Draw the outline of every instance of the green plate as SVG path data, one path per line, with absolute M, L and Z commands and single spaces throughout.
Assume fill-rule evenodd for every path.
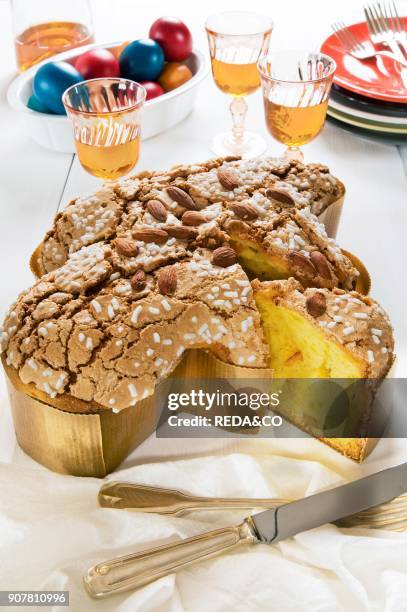
M 358 137 L 371 141 L 387 145 L 395 146 L 402 145 L 407 145 L 407 135 L 381 132 L 377 132 L 367 129 L 357 127 L 338 120 L 332 117 L 328 113 L 327 119 L 331 124 L 335 125 L 346 132 Z
M 363 118 L 348 114 L 342 111 L 329 107 L 328 110 L 328 114 L 335 119 L 359 128 L 373 130 L 371 131 L 407 135 L 407 124 L 391 125 L 385 122 L 382 122 L 372 119 Z

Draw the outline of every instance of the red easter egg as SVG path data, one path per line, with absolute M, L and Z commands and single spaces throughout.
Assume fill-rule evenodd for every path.
M 157 83 L 153 81 L 142 81 L 140 84 L 145 88 L 147 93 L 146 100 L 150 100 L 155 98 L 165 93 L 164 89 Z
M 87 52 L 78 57 L 75 63 L 76 69 L 82 74 L 85 79 L 99 78 L 120 77 L 120 67 L 117 59 L 114 54 L 106 49 L 95 49 Z
M 150 28 L 149 37 L 156 41 L 163 49 L 166 61 L 175 62 L 184 61 L 191 54 L 193 46 L 193 42 L 191 33 L 187 26 L 179 19 L 172 17 L 162 17 L 154 22 Z

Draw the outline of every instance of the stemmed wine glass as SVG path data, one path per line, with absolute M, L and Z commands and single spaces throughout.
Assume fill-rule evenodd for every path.
M 336 65 L 333 59 L 326 55 L 319 53 L 310 53 L 302 51 L 281 51 L 264 54 L 259 60 L 258 65 L 261 78 L 266 122 L 269 133 L 277 140 L 287 146 L 285 153 L 286 158 L 303 160 L 303 154 L 300 147 L 314 139 L 320 132 L 324 125 L 328 104 L 328 100 Z
M 244 158 L 254 157 L 261 154 L 266 149 L 266 143 L 263 138 L 258 135 L 245 130 L 245 119 L 247 111 L 247 105 L 245 97 L 260 88 L 260 79 L 256 64 L 260 55 L 267 51 L 272 30 L 273 22 L 269 17 L 254 13 L 233 11 L 215 14 L 209 17 L 206 22 L 206 29 L 210 51 L 213 77 L 216 84 L 220 90 L 232 96 L 230 107 L 233 125 L 231 131 L 219 134 L 214 139 L 212 149 L 218 155 L 240 155 Z

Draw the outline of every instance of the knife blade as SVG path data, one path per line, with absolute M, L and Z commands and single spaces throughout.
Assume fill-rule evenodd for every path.
M 247 517 L 241 524 L 218 529 L 179 541 L 99 563 L 88 570 L 84 577 L 85 588 L 92 597 L 102 598 L 118 592 L 139 588 L 170 573 L 186 567 L 192 563 L 235 548 L 243 544 L 255 544 L 262 543 L 273 544 L 299 533 L 388 501 L 407 491 L 407 462 L 400 465 L 338 487 Z
M 250 519 L 260 540 L 265 543 L 275 543 L 299 533 L 356 513 L 381 504 L 402 494 L 407 490 L 407 462 L 398 466 L 387 469 L 347 484 L 276 507 L 251 516 Z

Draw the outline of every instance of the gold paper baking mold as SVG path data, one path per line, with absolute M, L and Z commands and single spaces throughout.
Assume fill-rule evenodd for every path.
M 340 198 L 330 204 L 321 214 L 317 215 L 320 222 L 324 223 L 327 234 L 331 238 L 336 238 L 346 193 L 345 192 L 345 186 L 341 182 L 340 184 L 343 194 Z
M 37 279 L 41 277 L 41 275 L 39 267 L 39 258 L 41 257 L 42 249 L 42 244 L 41 244 L 36 247 L 36 248 L 31 255 L 29 263 L 30 270 Z
M 54 398 L 51 405 L 50 399 L 32 385 L 23 385 L 15 369 L 7 365 L 2 357 L 7 377 L 9 394 L 17 440 L 22 449 L 35 460 L 54 471 L 69 475 L 103 477 L 119 466 L 122 461 L 156 429 L 158 418 L 154 395 L 118 413 L 95 406 L 93 412 L 79 412 L 81 401 L 74 398 Z M 211 378 L 236 379 L 272 379 L 272 370 L 265 368 L 249 368 L 228 364 L 203 350 L 191 350 L 171 375 L 174 379 Z M 344 454 L 360 461 L 369 453 L 377 439 L 367 439 L 319 438 L 324 442 Z
M 188 357 L 181 362 L 177 368 L 176 372 L 177 376 L 173 375 L 173 378 L 183 378 L 187 379 L 196 378 L 209 378 L 242 379 L 271 378 L 274 370 L 265 368 L 255 368 L 232 365 L 221 360 L 210 353 L 203 350 L 194 349 L 189 351 Z
M 350 260 L 359 273 L 355 289 L 357 291 L 363 295 L 369 295 L 371 288 L 371 277 L 367 269 L 360 259 L 352 253 L 344 249 L 341 249 L 343 254 Z
M 25 452 L 39 463 L 56 472 L 78 476 L 104 477 L 118 466 L 132 450 L 144 441 L 155 429 L 157 420 L 153 396 L 139 402 L 136 407 L 131 407 L 118 413 L 103 409 L 90 413 L 77 413 L 61 409 L 28 394 L 22 390 L 23 386 L 16 371 L 4 363 L 6 374 L 10 401 L 15 430 L 18 443 Z
M 210 385 L 209 380 L 222 379 L 221 387 L 223 392 L 234 393 L 236 389 L 232 381 L 237 380 L 244 381 L 249 386 L 248 379 L 268 379 L 272 377 L 273 373 L 272 369 L 235 366 L 220 360 L 212 354 L 203 350 L 191 349 L 188 357 L 181 362 L 177 369 L 177 376 L 178 380 L 177 391 L 183 386 L 187 393 L 190 389 L 190 379 L 209 379 L 205 390 L 216 392 L 218 389 L 216 385 Z M 253 412 L 249 406 L 233 406 L 217 404 L 213 408 L 211 416 L 229 416 L 233 415 L 243 417 L 252 416 Z M 242 424 L 241 426 L 228 425 L 226 419 L 224 424 L 219 428 L 240 435 L 257 436 L 260 430 L 260 426 L 250 426 Z M 189 406 L 185 411 L 190 415 L 202 416 L 202 407 Z M 269 411 L 262 405 L 255 413 L 260 418 Z M 180 385 L 178 379 L 182 379 L 185 383 Z
M 81 476 L 103 477 L 117 468 L 130 453 L 155 431 L 159 416 L 155 403 L 155 395 L 139 402 L 134 406 L 116 413 L 70 396 L 58 396 L 52 399 L 32 384 L 24 385 L 15 369 L 7 365 L 3 355 L 2 362 L 5 370 L 13 419 L 17 440 L 21 448 L 35 460 L 50 469 L 60 473 Z M 253 368 L 232 367 L 214 358 L 210 359 L 206 352 L 195 350 L 187 353 L 179 366 L 175 369 L 170 378 L 224 377 L 228 378 L 260 376 Z M 265 370 L 270 376 L 271 370 Z

